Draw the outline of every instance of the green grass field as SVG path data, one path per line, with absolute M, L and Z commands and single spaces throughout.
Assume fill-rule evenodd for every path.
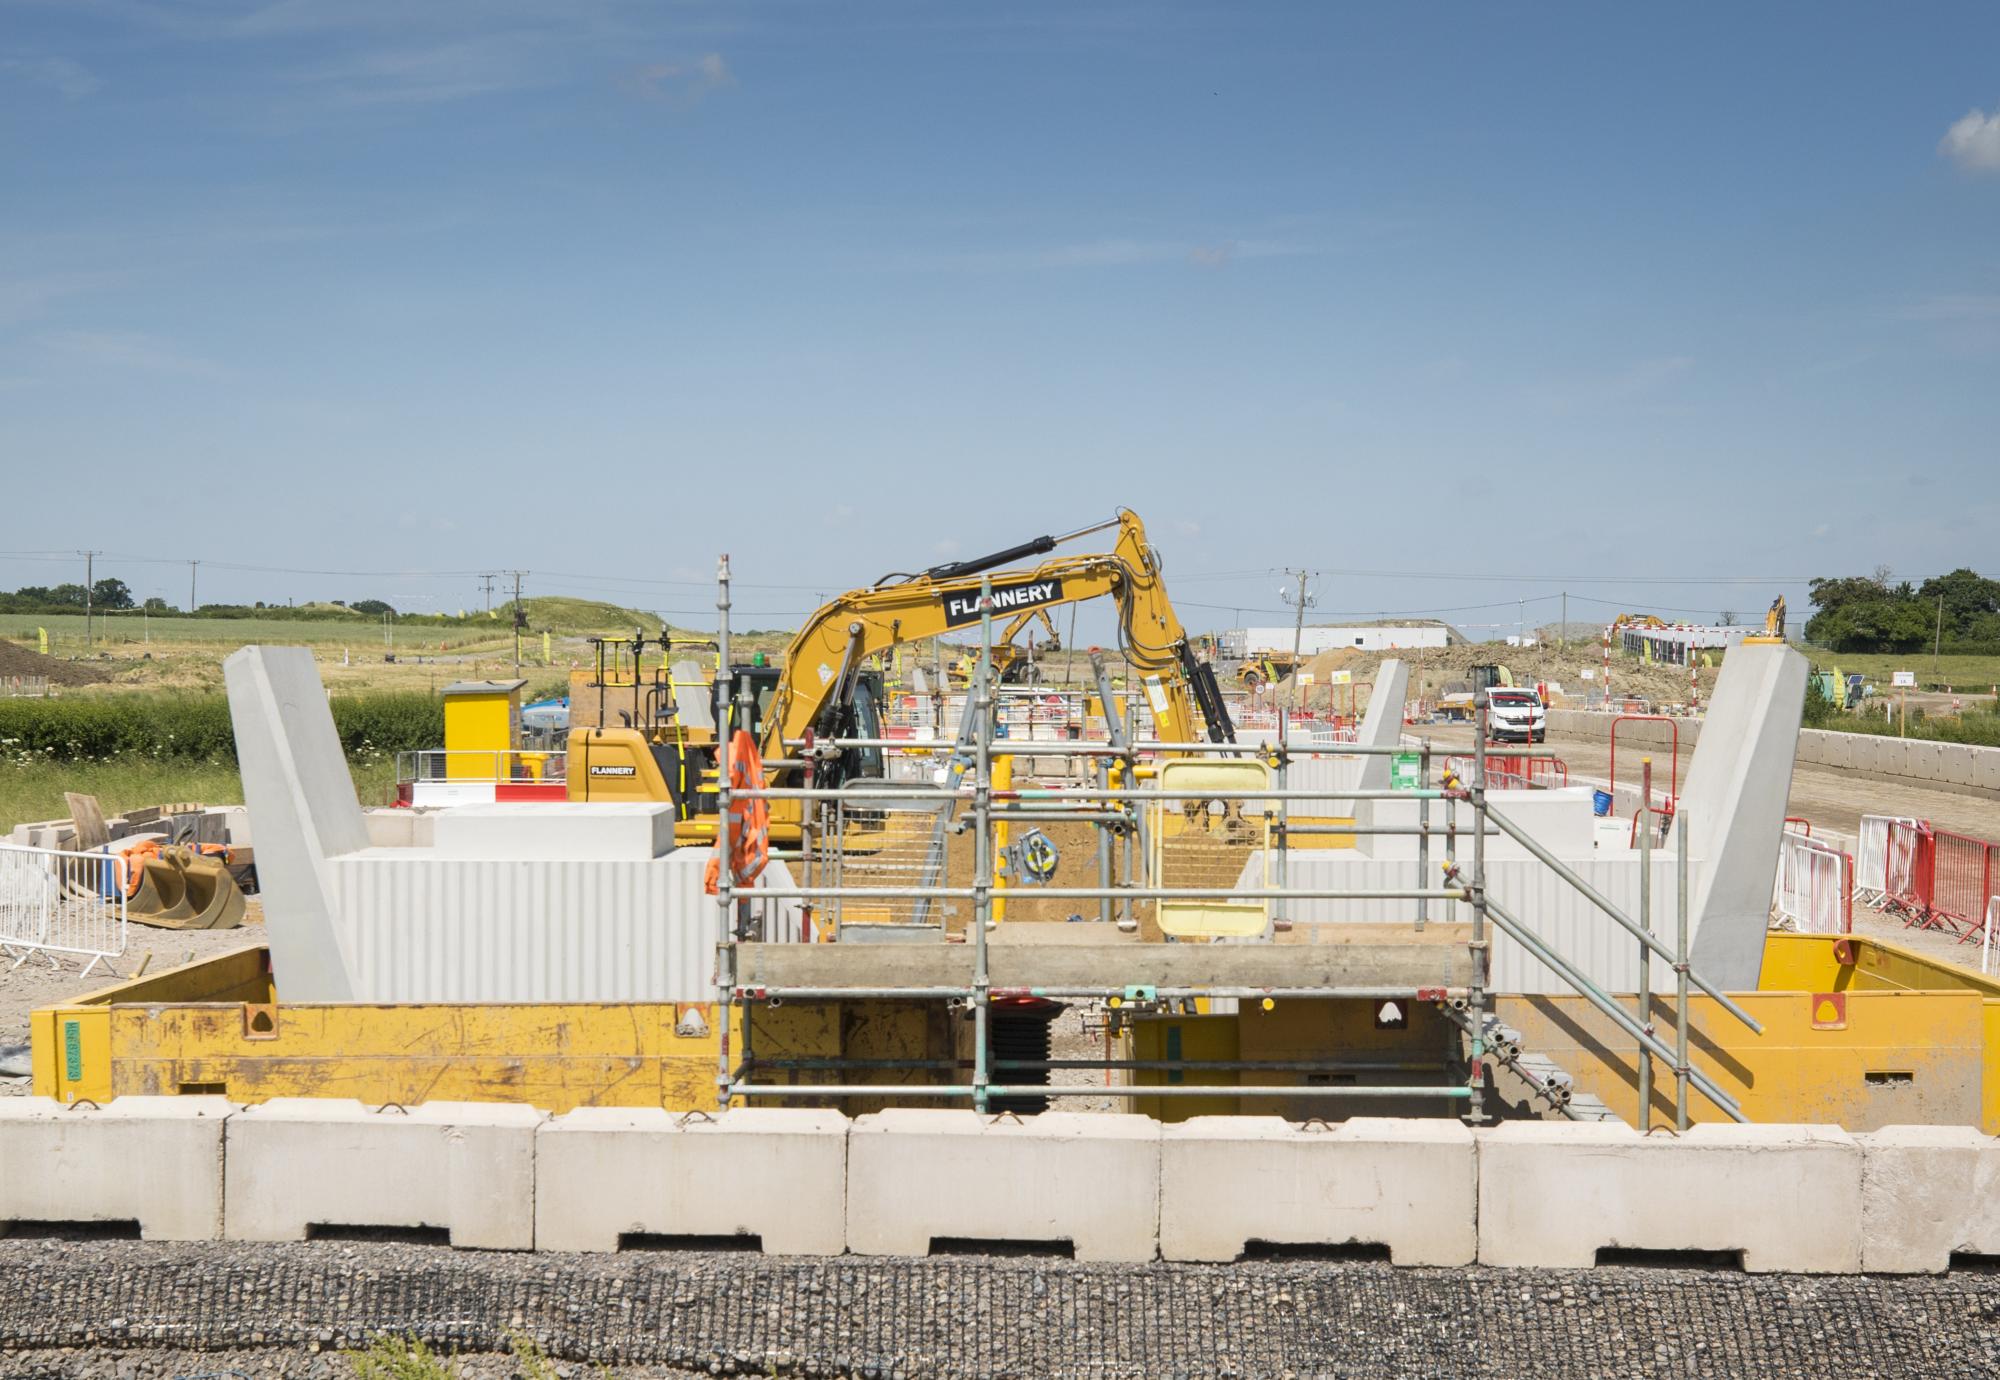
M 234 764 L 150 759 L 136 756 L 112 762 L 9 764 L 0 766 L 0 830 L 11 830 L 16 824 L 69 816 L 65 791 L 95 795 L 108 817 L 130 808 L 176 802 L 231 804 L 243 802 L 241 782 Z M 393 791 L 394 765 L 387 761 L 351 768 L 362 805 L 386 804 Z
M 496 610 L 491 616 L 481 613 L 438 621 L 391 622 L 386 630 L 382 619 L 359 614 L 315 618 L 261 617 L 227 618 L 151 617 L 132 610 L 94 616 L 94 639 L 99 644 L 124 645 L 152 643 L 167 645 L 272 643 L 351 646 L 355 648 L 436 647 L 442 641 L 454 650 L 512 647 L 512 628 L 505 614 Z M 562 637 L 596 634 L 629 636 L 636 626 L 657 634 L 659 619 L 648 612 L 582 599 L 551 597 L 525 600 L 533 640 L 545 630 Z M 0 614 L 0 635 L 34 647 L 38 628 L 48 631 L 53 655 L 75 655 L 85 647 L 85 617 L 79 614 Z
M 1958 692 L 1987 693 L 2000 681 L 2000 656 L 1947 654 L 1938 659 L 1934 670 L 1932 657 L 1928 652 L 1903 655 L 1841 654 L 1810 648 L 1804 648 L 1816 669 L 1862 674 L 1881 689 L 1887 689 L 1896 670 L 1914 671 L 1919 686 L 1926 687 L 1949 685 Z

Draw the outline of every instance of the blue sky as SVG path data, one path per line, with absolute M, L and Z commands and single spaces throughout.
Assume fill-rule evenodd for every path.
M 106 550 L 98 569 L 179 604 L 197 557 L 204 600 L 380 596 L 414 609 L 473 606 L 479 569 L 525 567 L 530 592 L 588 595 L 677 612 L 704 608 L 717 551 L 734 554 L 747 621 L 784 622 L 826 593 L 908 566 L 1082 525 L 1127 504 L 1146 516 L 1190 625 L 1274 621 L 1279 565 L 1316 569 L 1324 615 L 1434 611 L 1468 626 L 1554 619 L 1563 588 L 1579 621 L 1622 607 L 1752 612 L 1811 574 L 2000 568 L 2000 9 L 1992 6 L 974 5 L 279 0 L 270 4 L 0 0 L 0 464 L 7 553 Z M 79 578 L 81 561 L 0 556 L 0 587 Z

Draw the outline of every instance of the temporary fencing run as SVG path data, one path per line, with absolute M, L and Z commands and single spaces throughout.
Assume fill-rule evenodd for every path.
M 1934 924 L 1957 932 L 1962 942 L 1969 942 L 1982 934 L 1991 901 L 1996 894 L 1996 863 L 2000 845 L 1949 831 L 1935 831 L 1930 913 Z
M 1814 934 L 1842 934 L 1851 932 L 1854 862 L 1849 856 L 1829 844 L 1789 830 L 1781 834 L 1779 862 L 1774 882 L 1773 920 L 1780 927 Z
M 84 973 L 123 954 L 127 937 L 127 900 L 118 873 L 120 858 L 104 853 L 82 853 L 0 844 L 0 953 L 10 957 L 15 968 L 38 954 L 53 963 L 58 955 L 86 960 Z
M 1934 829 L 1926 820 L 1864 815 L 1858 844 L 1857 885 L 1869 905 L 1901 915 L 1907 925 L 1944 931 L 1964 942 L 1984 941 L 1996 897 L 2000 897 L 2000 844 L 1945 830 Z
M 1913 828 L 1919 822 L 1913 818 L 1876 815 L 1863 815 L 1860 820 L 1855 852 L 1856 872 L 1855 887 L 1857 899 L 1870 906 L 1882 906 L 1888 889 L 1888 860 L 1891 826 L 1899 824 Z
M 1566 762 L 1552 755 L 1539 754 L 1525 757 L 1488 757 L 1486 762 L 1487 778 L 1493 787 L 1517 789 L 1525 788 L 1554 789 L 1568 787 L 1569 780 Z M 1446 759 L 1448 767 L 1462 779 L 1470 779 L 1473 774 L 1473 758 L 1455 755 Z

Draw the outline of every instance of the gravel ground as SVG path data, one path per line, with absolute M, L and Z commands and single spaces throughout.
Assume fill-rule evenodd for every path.
M 469 1374 L 503 1375 L 509 1333 L 530 1335 L 570 1374 L 770 1374 L 872 1377 L 1343 1377 L 1788 1377 L 1989 1376 L 2000 1374 L 2000 1275 L 1982 1272 L 1911 1278 L 1750 1276 L 1721 1271 L 1609 1268 L 1588 1272 L 1393 1269 L 1385 1264 L 1294 1260 L 1215 1266 L 1101 1266 L 1001 1257 L 811 1261 L 714 1254 L 559 1256 L 474 1253 L 396 1244 L 247 1245 L 13 1241 L 0 1244 L 0 1373 L 9 1376 L 345 1375 L 330 1353 L 385 1333 L 417 1335 L 435 1348 L 487 1355 Z

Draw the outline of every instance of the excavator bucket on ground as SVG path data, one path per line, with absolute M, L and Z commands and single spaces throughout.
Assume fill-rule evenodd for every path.
M 223 857 L 190 853 L 182 862 L 188 904 L 194 909 L 194 917 L 184 927 L 215 930 L 234 928 L 242 923 L 246 906 L 243 896 Z
M 129 859 L 127 886 L 127 917 L 134 922 L 167 929 L 227 929 L 242 924 L 246 902 L 223 857 L 205 855 L 180 846 Z

